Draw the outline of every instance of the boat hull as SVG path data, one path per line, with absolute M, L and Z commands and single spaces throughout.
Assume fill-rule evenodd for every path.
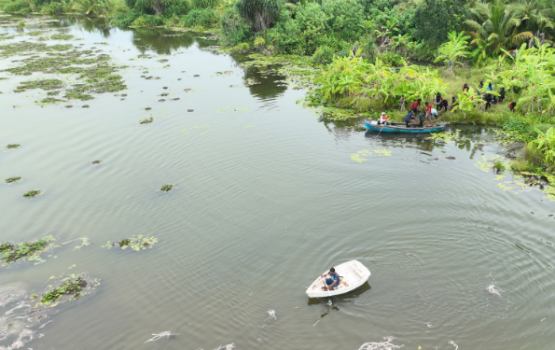
M 341 275 L 343 281 L 338 289 L 327 291 L 322 290 L 322 287 L 326 284 L 324 278 L 318 277 L 309 287 L 306 292 L 309 298 L 317 298 L 330 297 L 347 293 L 358 288 L 367 282 L 371 274 L 370 272 L 363 264 L 356 260 L 351 260 L 351 261 L 335 266 L 336 272 L 340 277 Z M 325 271 L 324 274 L 328 272 L 329 271 Z
M 407 128 L 404 124 L 400 123 L 389 125 L 373 125 L 365 121 L 365 126 L 368 130 L 380 132 L 385 133 L 409 133 L 413 134 L 424 133 L 429 133 L 440 132 L 445 130 L 445 125 L 436 125 L 429 127 L 415 127 Z

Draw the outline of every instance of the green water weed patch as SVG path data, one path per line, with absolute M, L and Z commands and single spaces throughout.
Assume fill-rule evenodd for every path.
M 8 242 L 4 242 L 0 243 L 0 266 L 6 266 L 21 261 L 35 261 L 35 266 L 45 261 L 40 257 L 41 253 L 46 252 L 55 247 L 56 247 L 56 240 L 53 236 L 50 235 L 37 239 L 31 242 L 25 242 L 13 244 Z
M 164 192 L 168 192 L 172 190 L 173 186 L 172 184 L 166 184 L 161 187 L 160 191 Z
M 83 273 L 79 274 L 73 274 L 63 275 L 59 277 L 52 276 L 50 279 L 56 279 L 53 283 L 48 285 L 46 290 L 42 295 L 36 306 L 45 306 L 54 307 L 62 303 L 79 299 L 79 298 L 90 294 L 100 285 L 101 281 L 100 279 L 95 279 L 88 277 Z
M 26 198 L 30 199 L 42 194 L 43 192 L 39 190 L 33 190 L 24 194 L 23 197 Z
M 139 235 L 135 236 L 132 236 L 128 238 L 124 238 L 118 241 L 109 241 L 101 247 L 105 248 L 110 249 L 117 246 L 123 250 L 129 248 L 134 251 L 138 251 L 143 250 L 148 248 L 152 248 L 152 246 L 158 242 L 157 238 L 153 236 L 148 236 Z
M 20 144 L 9 144 L 5 147 L 8 149 L 16 149 L 20 147 Z
M 10 177 L 4 180 L 6 181 L 4 182 L 9 183 L 14 183 L 18 182 L 23 178 L 19 177 Z
M 23 92 L 30 89 L 35 89 L 50 90 L 59 89 L 63 87 L 63 82 L 58 79 L 42 79 L 44 80 L 27 81 L 21 82 L 15 91 L 16 93 Z

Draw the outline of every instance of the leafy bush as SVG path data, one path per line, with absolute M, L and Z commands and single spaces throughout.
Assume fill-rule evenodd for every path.
M 336 33 L 342 40 L 355 40 L 360 36 L 364 28 L 364 18 L 362 6 L 355 0 L 322 0 L 322 10 L 327 14 L 327 25 L 328 29 Z
M 118 27 L 127 27 L 131 25 L 140 15 L 140 13 L 136 10 L 133 9 L 128 12 L 123 14 L 119 14 L 117 15 L 111 20 L 111 24 Z
M 163 18 L 154 16 L 152 15 L 142 15 L 137 18 L 131 23 L 131 26 L 136 27 L 154 27 L 163 25 Z
M 264 38 L 260 37 L 257 37 L 254 41 L 254 46 L 258 51 L 263 52 L 265 47 L 266 42 L 265 42 Z
M 43 7 L 41 11 L 49 15 L 53 16 L 57 16 L 62 14 L 64 10 L 63 5 L 57 2 L 53 2 Z
M 241 43 L 231 48 L 231 52 L 235 53 L 244 54 L 248 53 L 250 50 L 250 45 L 247 43 Z
M 555 128 L 552 127 L 544 133 L 543 131 L 537 130 L 539 136 L 534 140 L 528 143 L 529 149 L 534 152 L 540 154 L 540 161 L 542 165 L 551 166 L 555 165 Z
M 330 48 L 328 46 L 322 45 L 316 51 L 312 57 L 312 61 L 315 63 L 320 64 L 327 64 L 331 63 L 333 59 L 334 51 Z
M 213 26 L 218 23 L 218 17 L 214 11 L 210 8 L 205 9 L 195 9 L 191 11 L 185 16 L 182 17 L 182 24 L 186 27 L 200 27 L 209 28 Z
M 190 1 L 184 0 L 180 0 L 182 1 L 177 1 L 173 3 L 165 9 L 164 14 L 164 16 L 170 17 L 175 16 L 180 16 L 185 15 L 191 11 L 193 7 Z
M 245 42 L 250 40 L 252 29 L 251 25 L 244 20 L 235 10 L 234 8 L 227 8 L 224 12 L 221 19 L 220 24 L 221 30 L 220 41 L 223 45 L 228 46 L 234 46 L 241 42 Z
M 16 1 L 13 1 L 8 3 L 4 6 L 3 11 L 10 13 L 21 12 L 31 12 L 31 9 L 26 1 L 20 0 Z
M 192 6 L 197 9 L 213 8 L 220 4 L 220 0 L 192 0 Z
M 385 52 L 377 55 L 376 57 L 380 59 L 382 63 L 386 65 L 393 66 L 401 66 L 403 65 L 405 61 L 403 57 L 400 54 L 389 51 Z
M 236 7 L 239 13 L 244 19 L 252 24 L 256 31 L 262 31 L 273 26 L 276 20 L 279 16 L 284 4 L 284 0 L 240 0 L 236 3 Z

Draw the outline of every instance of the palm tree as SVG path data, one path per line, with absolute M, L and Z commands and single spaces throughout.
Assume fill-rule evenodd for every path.
M 490 43 L 489 49 L 491 53 L 496 55 L 500 53 L 502 49 L 512 49 L 532 38 L 533 34 L 529 31 L 518 33 L 517 29 L 521 23 L 521 21 L 518 16 L 519 12 L 516 7 L 507 4 L 505 0 L 494 0 L 488 3 L 484 2 L 478 3 L 471 11 L 475 19 L 465 21 L 466 26 L 472 30 L 468 33 L 474 38 L 471 44 L 481 44 Z
M 547 28 L 553 29 L 554 25 L 551 10 L 549 5 L 549 1 L 541 0 L 519 0 L 513 5 L 515 9 L 517 17 L 522 21 L 522 27 L 533 32 L 538 31 L 542 32 Z

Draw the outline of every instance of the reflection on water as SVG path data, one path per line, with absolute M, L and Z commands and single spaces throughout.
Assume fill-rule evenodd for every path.
M 25 180 L 13 185 L 0 184 L 1 240 L 15 242 L 51 234 L 66 242 L 86 237 L 91 244 L 80 249 L 65 244 L 42 264 L 14 264 L 0 272 L 0 286 L 17 286 L 17 298 L 0 307 L 1 316 L 44 289 L 50 276 L 87 272 L 103 280 L 97 294 L 64 308 L 36 328 L 19 320 L 16 327 L 33 330 L 33 339 L 24 346 L 36 349 L 95 348 L 136 349 L 155 334 L 169 331 L 180 335 L 148 344 L 165 349 L 216 349 L 219 345 L 234 343 L 237 349 L 357 349 L 365 342 L 378 342 L 391 335 L 408 349 L 445 349 L 457 344 L 462 349 L 527 349 L 550 350 L 555 342 L 551 317 L 555 311 L 550 292 L 555 286 L 552 257 L 555 252 L 553 232 L 555 206 L 509 173 L 494 174 L 489 163 L 506 152 L 494 142 L 486 129 L 457 127 L 460 141 L 429 140 L 427 136 L 381 135 L 353 131 L 354 122 L 328 123 L 297 104 L 305 92 L 286 87 L 281 76 L 241 67 L 242 58 L 211 50 L 215 42 L 192 33 L 111 28 L 102 21 L 84 18 L 67 18 L 49 25 L 44 17 L 36 17 L 13 39 L 2 39 L 2 44 L 23 40 L 34 41 L 41 38 L 24 34 L 44 28 L 49 33 L 62 31 L 83 40 L 65 41 L 88 50 L 105 41 L 101 49 L 118 65 L 128 66 L 120 72 L 128 88 L 124 93 L 99 95 L 85 104 L 74 100 L 72 109 L 59 105 L 37 106 L 33 101 L 46 97 L 47 91 L 12 92 L 19 82 L 58 75 L 13 76 L 3 71 L 0 124 L 0 146 L 18 142 L 20 149 L 0 153 L 0 178 L 19 175 Z M 370 284 L 332 300 L 308 300 L 304 290 L 324 268 L 357 258 L 371 270 Z M 135 235 L 156 236 L 160 241 L 154 248 L 139 252 L 101 249 L 102 244 Z M 17 20 L 3 18 L 1 32 L 16 33 Z M 22 198 L 23 193 L 35 189 L 45 190 L 45 194 L 33 199 Z M 0 58 L 3 67 L 13 67 L 21 57 Z M 176 184 L 168 194 L 159 191 L 161 185 Z M 9 315 L 21 316 L 30 307 L 22 306 Z M 154 122 L 141 126 L 138 121 L 152 117 Z M 501 297 L 486 291 L 494 284 Z M 275 310 L 276 319 L 268 319 L 268 310 Z M 352 161 L 355 153 L 365 161 Z

